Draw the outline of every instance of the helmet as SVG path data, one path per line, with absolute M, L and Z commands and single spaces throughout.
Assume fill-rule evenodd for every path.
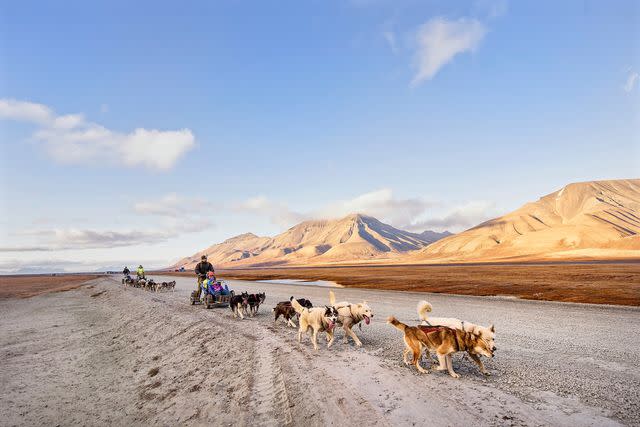
M 207 256 L 206 255 L 202 255 L 201 258 L 202 261 L 207 260 Z
M 214 273 L 213 271 L 209 271 L 208 273 L 207 271 L 207 277 L 214 277 Z
M 140 264 L 138 268 L 143 268 L 142 264 L 141 266 Z

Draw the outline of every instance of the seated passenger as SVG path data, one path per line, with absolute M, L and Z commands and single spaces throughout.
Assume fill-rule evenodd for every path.
M 221 283 L 217 281 L 215 277 L 213 272 L 207 272 L 207 278 L 202 283 L 202 287 L 205 294 L 208 293 L 212 295 L 229 295 L 229 289 L 225 283 L 224 288 Z

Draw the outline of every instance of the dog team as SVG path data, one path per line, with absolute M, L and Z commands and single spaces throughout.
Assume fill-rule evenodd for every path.
M 249 294 L 245 291 L 238 295 L 232 295 L 229 302 L 229 306 L 233 313 L 234 318 L 238 317 L 242 319 L 246 316 L 254 317 L 258 312 L 260 305 L 264 303 L 266 299 L 266 293 Z
M 420 373 L 429 373 L 419 363 L 424 353 L 430 361 L 432 351 L 437 356 L 438 364 L 436 370 L 441 371 L 446 370 L 454 379 L 459 377 L 452 366 L 452 354 L 465 351 L 478 367 L 481 373 L 488 375 L 480 356 L 492 358 L 496 350 L 495 341 L 495 327 L 491 324 L 488 328 L 455 318 L 437 318 L 427 316 L 433 307 L 426 301 L 419 301 L 417 308 L 418 316 L 422 321 L 420 325 L 410 326 L 398 321 L 393 315 L 387 319 L 387 323 L 402 331 L 405 345 L 403 360 L 407 365 L 414 365 Z M 311 341 L 314 349 L 318 351 L 318 334 L 325 332 L 327 341 L 327 348 L 331 347 L 334 341 L 334 330 L 337 324 L 344 329 L 344 340 L 346 344 L 350 336 L 358 348 L 363 345 L 352 328 L 357 325 L 361 328 L 363 322 L 368 325 L 373 315 L 371 307 L 364 301 L 360 303 L 336 302 L 334 292 L 329 290 L 329 304 L 316 307 L 307 299 L 302 298 L 279 302 L 273 309 L 275 322 L 282 316 L 288 326 L 295 327 L 294 318 L 299 320 L 297 338 L 300 343 L 304 335 L 311 333 Z M 411 360 L 407 357 L 411 354 Z
M 147 290 L 157 292 L 170 290 L 175 291 L 176 280 L 165 282 L 156 282 L 152 279 L 142 278 L 132 278 L 129 276 L 122 279 L 122 284 L 126 286 L 127 285 L 137 288 L 141 288 Z
M 427 301 L 420 301 L 417 306 L 417 312 L 421 323 L 413 327 L 401 322 L 393 316 L 388 317 L 386 322 L 402 332 L 405 345 L 402 356 L 405 364 L 415 366 L 420 373 L 429 373 L 419 364 L 424 354 L 433 366 L 432 352 L 436 355 L 438 365 L 434 370 L 447 371 L 454 379 L 460 376 L 453 370 L 452 355 L 457 352 L 466 352 L 478 367 L 481 373 L 488 375 L 480 356 L 492 358 L 496 350 L 495 341 L 495 326 L 485 327 L 455 318 L 444 318 L 428 317 L 433 308 Z M 344 329 L 344 342 L 348 344 L 349 336 L 357 346 L 361 347 L 362 343 L 353 330 L 356 325 L 362 330 L 362 323 L 369 325 L 374 314 L 367 302 L 353 303 L 346 301 L 336 302 L 334 291 L 329 291 L 329 304 L 315 307 L 309 299 L 292 297 L 287 301 L 281 301 L 272 309 L 275 321 L 282 317 L 288 326 L 296 327 L 294 319 L 298 321 L 297 341 L 301 342 L 304 335 L 310 334 L 313 347 L 318 351 L 318 335 L 325 332 L 328 349 L 332 346 L 335 338 L 334 334 L 336 325 Z M 259 308 L 266 300 L 266 293 L 250 294 L 246 291 L 239 294 L 230 293 L 229 306 L 235 318 L 255 317 Z M 144 277 L 144 270 L 138 273 L 138 280 L 132 279 L 126 266 L 122 284 L 157 291 L 167 289 L 175 290 L 175 281 L 158 283 Z M 203 254 L 202 261 L 196 267 L 196 273 L 201 277 L 200 270 L 212 275 L 214 269 Z

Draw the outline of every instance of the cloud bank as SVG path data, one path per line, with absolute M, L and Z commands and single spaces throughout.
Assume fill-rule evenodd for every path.
M 13 233 L 24 243 L 14 246 L 0 246 L 0 253 L 46 252 L 62 250 L 85 249 L 105 249 L 141 245 L 150 245 L 162 243 L 187 233 L 199 233 L 214 226 L 213 222 L 206 216 L 208 203 L 200 204 L 200 199 L 195 198 L 187 199 L 179 196 L 174 193 L 170 193 L 156 201 L 142 201 L 135 204 L 132 209 L 140 215 L 157 216 L 161 217 L 160 223 L 142 230 L 131 229 L 103 230 L 72 228 L 27 229 Z
M 195 137 L 189 129 L 165 131 L 154 129 L 138 128 L 128 133 L 122 133 L 108 129 L 101 125 L 86 120 L 83 114 L 73 114 L 58 116 L 47 105 L 9 99 L 0 99 L 0 119 L 28 122 L 38 127 L 32 138 L 44 144 L 47 153 L 61 164 L 85 164 L 89 163 L 101 165 L 106 163 L 131 167 L 143 167 L 149 169 L 164 171 L 171 169 L 180 158 L 195 145 Z
M 398 198 L 389 187 L 377 190 L 365 193 L 354 198 L 327 203 L 324 207 L 304 213 L 294 211 L 284 203 L 273 201 L 264 196 L 260 196 L 248 199 L 235 205 L 233 209 L 238 212 L 251 214 L 268 218 L 270 222 L 284 229 L 306 220 L 329 219 L 340 218 L 352 213 L 363 213 L 374 217 L 386 223 L 405 230 L 419 233 L 428 229 L 438 231 L 459 231 L 469 228 L 489 219 L 499 215 L 493 203 L 477 201 L 447 208 L 443 203 L 434 202 L 419 198 Z

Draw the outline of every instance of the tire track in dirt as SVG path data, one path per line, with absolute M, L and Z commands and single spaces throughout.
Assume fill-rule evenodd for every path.
M 252 424 L 263 426 L 272 426 L 291 425 L 293 418 L 290 410 L 291 402 L 289 398 L 280 362 L 277 356 L 278 348 L 273 348 L 258 340 L 253 373 L 253 381 L 251 395 L 250 406 L 253 412 L 251 420 Z

